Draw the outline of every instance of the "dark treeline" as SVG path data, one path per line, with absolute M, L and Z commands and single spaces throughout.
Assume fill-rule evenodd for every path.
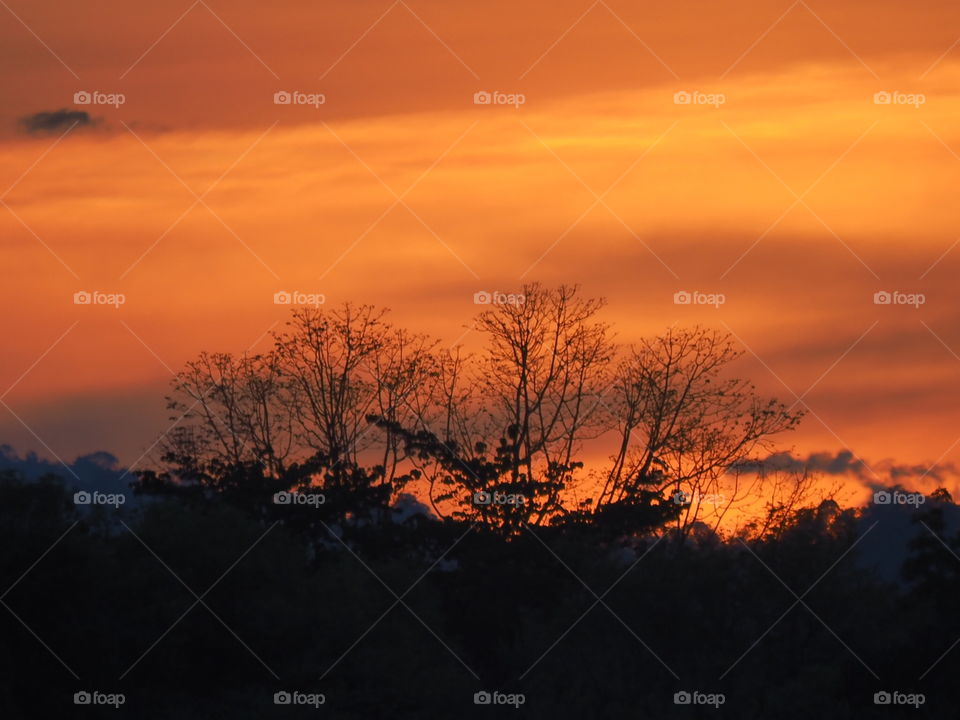
M 773 436 L 794 428 L 802 414 L 773 399 L 762 398 L 748 381 L 730 375 L 730 366 L 740 355 L 729 335 L 702 328 L 676 329 L 629 347 L 617 345 L 611 327 L 597 318 L 604 301 L 582 297 L 575 287 L 546 288 L 536 284 L 479 314 L 470 329 L 484 339 L 482 352 L 471 354 L 390 325 L 384 311 L 368 306 L 297 310 L 269 352 L 255 355 L 201 354 L 178 374 L 169 403 L 175 425 L 163 442 L 169 473 L 144 480 L 221 491 L 226 468 L 249 467 L 276 481 L 279 488 L 322 489 L 339 495 L 333 505 L 351 513 L 387 503 L 408 487 L 415 488 L 437 517 L 478 523 L 508 536 L 522 527 L 580 523 L 637 533 L 672 522 L 681 537 L 704 523 L 716 528 L 743 493 L 759 491 L 729 471 L 770 448 Z M 694 500 L 680 505 L 670 500 L 679 491 Z M 702 503 L 705 496 L 722 496 L 724 503 Z
M 953 500 L 939 490 L 910 515 L 906 560 L 891 579 L 858 560 L 871 535 L 885 533 L 863 513 L 817 496 L 810 477 L 772 477 L 739 471 L 800 417 L 728 373 L 736 354 L 728 338 L 704 329 L 674 330 L 632 348 L 619 347 L 597 315 L 601 302 L 582 299 L 574 289 L 529 286 L 523 304 L 493 306 L 476 320 L 487 350 L 472 357 L 393 327 L 372 307 L 297 312 L 270 352 L 253 356 L 201 355 L 178 375 L 170 401 L 176 422 L 157 467 L 136 473 L 137 502 L 121 507 L 76 505 L 69 481 L 51 476 L 30 483 L 13 471 L 0 475 L 0 667 L 4 680 L 0 717 L 260 718 L 264 717 L 439 718 L 506 716 L 545 718 L 956 718 L 954 641 L 960 636 L 960 536 L 949 529 Z M 74 693 L 94 690 L 126 697 L 121 709 L 75 706 Z M 760 494 L 764 510 L 736 527 L 723 524 L 745 496 Z M 324 695 L 322 707 L 276 705 L 276 692 Z M 482 690 L 524 700 L 520 707 L 473 704 Z M 923 706 L 874 704 L 877 692 L 923 697 Z M 721 706 L 675 704 L 681 692 L 724 698 Z M 585 463 L 587 451 L 607 461 Z

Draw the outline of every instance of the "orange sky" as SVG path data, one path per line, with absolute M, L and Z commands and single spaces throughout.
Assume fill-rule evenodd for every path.
M 957 319 L 960 224 L 954 190 L 960 183 L 960 6 L 945 2 L 702 2 L 645 7 L 623 2 L 562 2 L 519 8 L 513 3 L 372 2 L 302 3 L 204 2 L 102 3 L 95 9 L 36 0 L 10 0 L 0 14 L 0 261 L 7 270 L 0 292 L 6 335 L 0 365 L 0 441 L 69 460 L 79 453 L 105 448 L 131 462 L 166 428 L 162 397 L 171 372 L 200 350 L 263 348 L 264 333 L 286 315 L 271 299 L 278 289 L 323 293 L 329 303 L 350 300 L 388 305 L 399 323 L 467 344 L 476 290 L 515 290 L 523 281 L 576 282 L 611 301 L 606 313 L 625 342 L 675 323 L 699 322 L 732 331 L 749 349 L 740 369 L 764 390 L 792 402 L 800 394 L 812 413 L 783 446 L 801 453 L 850 449 L 872 464 L 960 461 L 960 326 Z M 64 108 L 89 111 L 96 125 L 28 134 L 20 119 Z M 721 308 L 677 306 L 672 295 L 681 290 L 725 294 Z M 122 308 L 73 305 L 77 290 L 125 294 Z M 273 94 L 282 90 L 326 95 L 320 108 L 274 105 Z M 875 291 L 924 293 L 922 308 L 875 305 Z M 523 93 L 521 107 L 474 105 L 475 91 Z M 75 91 L 124 94 L 121 107 L 73 105 Z M 720 106 L 674 103 L 680 91 L 724 95 Z M 923 95 L 923 104 L 875 104 L 875 92 Z

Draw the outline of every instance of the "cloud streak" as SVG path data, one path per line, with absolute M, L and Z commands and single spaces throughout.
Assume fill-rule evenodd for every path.
M 952 462 L 929 465 L 920 463 L 914 464 L 902 464 L 889 459 L 869 464 L 847 448 L 836 452 L 816 452 L 803 456 L 797 456 L 789 452 L 774 452 L 762 459 L 741 463 L 738 468 L 749 472 L 774 471 L 821 474 L 834 477 L 845 476 L 856 478 L 873 489 L 895 485 L 908 485 L 921 482 L 934 483 L 942 486 L 948 483 L 956 483 L 960 477 L 960 469 Z M 889 483 L 877 482 L 877 476 L 885 477 Z
M 19 127 L 22 132 L 31 135 L 58 134 L 66 132 L 72 129 L 92 128 L 97 124 L 97 120 L 91 117 L 86 111 L 70 110 L 64 108 L 53 111 L 42 111 L 20 118 L 18 122 Z

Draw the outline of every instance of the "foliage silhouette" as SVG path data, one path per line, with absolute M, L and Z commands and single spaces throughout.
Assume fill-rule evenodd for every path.
M 960 663 L 948 646 L 960 632 L 954 601 L 960 589 L 960 534 L 950 535 L 951 497 L 939 491 L 914 519 L 907 560 L 898 583 L 886 581 L 858 560 L 865 513 L 816 496 L 810 475 L 765 477 L 744 470 L 777 434 L 795 427 L 801 416 L 728 373 L 737 356 L 729 337 L 702 328 L 672 329 L 633 348 L 618 347 L 601 319 L 602 301 L 582 298 L 577 288 L 528 285 L 524 304 L 490 307 L 477 318 L 487 349 L 475 356 L 391 326 L 383 312 L 367 306 L 296 312 L 271 351 L 257 355 L 202 354 L 177 375 L 169 403 L 179 421 L 155 467 L 136 472 L 136 503 L 115 511 L 74 507 L 67 483 L 52 475 L 31 483 L 12 472 L 0 473 L 0 587 L 9 588 L 0 611 L 0 666 L 8 691 L 0 695 L 3 719 L 62 717 L 73 693 L 84 687 L 128 695 L 117 716 L 155 719 L 315 717 L 317 710 L 274 705 L 274 693 L 284 689 L 324 693 L 328 714 L 338 718 L 486 718 L 492 709 L 472 704 L 477 690 L 523 693 L 527 699 L 517 717 L 693 717 L 672 699 L 681 688 L 724 693 L 727 702 L 711 716 L 766 719 L 912 717 L 915 709 L 874 706 L 878 686 L 925 692 L 924 718 L 954 718 L 951 681 Z M 720 524 L 746 493 L 764 500 L 765 512 L 737 528 Z M 731 496 L 712 514 L 703 508 L 703 495 L 725 492 Z

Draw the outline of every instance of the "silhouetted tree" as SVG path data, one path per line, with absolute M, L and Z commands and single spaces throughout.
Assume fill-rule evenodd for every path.
M 737 487 L 722 485 L 728 470 L 759 450 L 768 449 L 771 436 L 795 427 L 803 414 L 773 399 L 763 400 L 749 381 L 725 375 L 729 365 L 743 353 L 736 351 L 731 336 L 699 327 L 691 329 L 672 329 L 629 350 L 617 369 L 611 401 L 617 426 L 618 445 L 597 500 L 597 508 L 639 498 L 644 492 L 673 489 L 683 509 L 677 516 L 678 527 L 682 532 L 700 519 L 705 495 L 713 496 L 712 505 L 728 506 L 737 500 Z
M 367 306 L 295 310 L 286 329 L 274 335 L 274 349 L 257 355 L 202 354 L 177 375 L 169 403 L 180 421 L 163 454 L 173 475 L 211 487 L 259 474 L 287 485 L 330 487 L 362 478 L 382 485 L 384 494 L 396 496 L 412 479 L 421 482 L 437 517 L 482 523 L 512 535 L 525 525 L 603 523 L 609 528 L 640 533 L 668 520 L 676 523 L 679 538 L 705 518 L 716 530 L 728 510 L 754 487 L 728 471 L 767 446 L 772 435 L 792 428 L 801 416 L 777 401 L 762 399 L 750 383 L 726 374 L 738 354 L 729 336 L 703 329 L 671 330 L 634 348 L 617 348 L 608 325 L 598 319 L 604 301 L 582 297 L 577 287 L 548 288 L 535 283 L 524 286 L 513 302 L 493 305 L 479 314 L 474 325 L 487 341 L 481 354 L 465 355 L 460 348 L 439 349 L 433 340 L 389 325 L 383 311 Z M 584 470 L 582 456 L 590 442 L 595 453 L 604 437 L 617 441 L 607 470 Z M 306 483 L 285 481 L 313 466 L 324 469 Z M 710 514 L 702 509 L 705 496 L 724 498 Z

